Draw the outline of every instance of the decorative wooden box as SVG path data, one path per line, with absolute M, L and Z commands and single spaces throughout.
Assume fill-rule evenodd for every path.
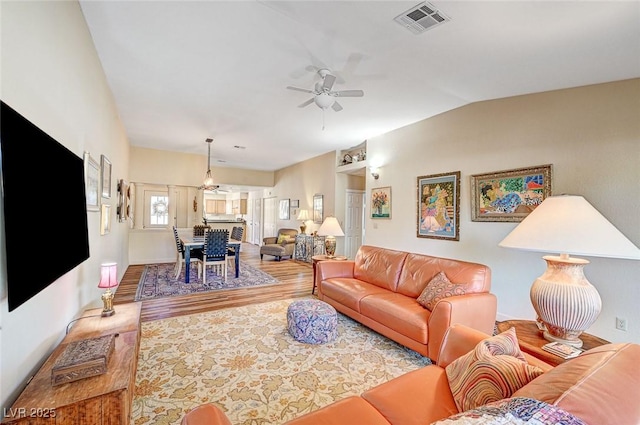
M 115 334 L 108 334 L 100 337 L 82 340 L 69 343 L 53 365 L 51 376 L 51 382 L 53 386 L 59 385 L 99 375 L 106 373 L 109 357 L 113 353 L 115 344 Z

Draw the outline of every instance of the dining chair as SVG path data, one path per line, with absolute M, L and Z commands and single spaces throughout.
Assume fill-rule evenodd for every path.
M 208 225 L 194 225 L 193 230 L 193 236 L 196 237 L 202 237 L 205 235 L 205 231 L 210 229 L 210 226 Z
M 174 269 L 175 273 L 174 274 L 174 278 L 178 277 L 180 273 L 182 268 L 182 264 L 185 260 L 185 249 L 183 245 L 180 240 L 177 229 L 174 225 L 173 228 L 177 251 L 177 255 L 176 262 Z
M 199 268 L 199 276 L 201 273 L 203 285 L 206 285 L 206 270 L 207 266 L 211 265 L 220 267 L 223 275 L 223 281 L 226 282 L 227 276 L 227 245 L 229 237 L 229 231 L 225 229 L 212 229 L 205 232 L 204 246 L 201 252 L 196 252 L 195 255 L 201 262 L 201 268 Z
M 231 239 L 241 241 L 243 236 L 243 227 L 239 226 L 235 226 L 232 228 L 231 235 Z M 234 247 L 228 247 L 227 252 L 227 257 L 231 259 L 235 259 L 236 252 L 236 248 Z M 239 256 L 239 251 L 238 254 Z

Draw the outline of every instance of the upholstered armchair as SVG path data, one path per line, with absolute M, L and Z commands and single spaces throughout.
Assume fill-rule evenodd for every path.
M 278 230 L 276 237 L 265 237 L 263 240 L 263 244 L 260 248 L 260 258 L 262 259 L 264 254 L 274 256 L 279 262 L 284 255 L 293 258 L 296 237 L 298 233 L 298 230 L 283 228 Z

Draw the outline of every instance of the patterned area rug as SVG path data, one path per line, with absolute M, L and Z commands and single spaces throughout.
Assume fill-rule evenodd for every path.
M 257 425 L 279 424 L 348 396 L 360 394 L 368 389 L 407 372 L 430 364 L 429 359 L 401 346 L 338 313 L 338 337 L 334 342 L 318 345 L 299 343 L 288 334 L 286 318 L 287 307 L 294 300 L 286 300 L 240 307 L 143 323 L 132 415 L 132 423 L 136 425 L 157 424 L 178 424 L 186 412 L 203 403 L 214 403 L 224 411 L 234 425 Z
M 227 282 L 223 282 L 222 277 L 216 274 L 211 266 L 207 268 L 206 286 L 202 284 L 202 279 L 198 278 L 197 267 L 194 263 L 191 264 L 190 277 L 190 283 L 184 283 L 185 271 L 184 264 L 180 274 L 176 280 L 174 276 L 174 263 L 164 264 L 152 264 L 145 267 L 136 292 L 135 301 L 147 300 L 156 298 L 205 292 L 222 289 L 229 289 L 262 285 L 276 284 L 280 282 L 271 275 L 240 261 L 239 278 L 235 278 L 235 270 L 233 266 L 228 268 Z

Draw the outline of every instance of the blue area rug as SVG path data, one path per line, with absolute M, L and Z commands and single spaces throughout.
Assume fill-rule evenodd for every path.
M 192 262 L 190 273 L 190 283 L 185 283 L 184 279 L 185 271 L 184 264 L 180 274 L 176 280 L 174 276 L 174 263 L 167 263 L 146 265 L 138 286 L 136 293 L 135 301 L 140 301 L 163 297 L 178 296 L 224 289 L 230 289 L 273 284 L 280 282 L 270 275 L 252 266 L 240 262 L 239 278 L 235 278 L 235 269 L 232 265 L 227 271 L 227 280 L 223 283 L 223 278 L 215 273 L 212 267 L 207 268 L 206 286 L 202 284 L 202 279 L 198 278 L 197 265 Z

